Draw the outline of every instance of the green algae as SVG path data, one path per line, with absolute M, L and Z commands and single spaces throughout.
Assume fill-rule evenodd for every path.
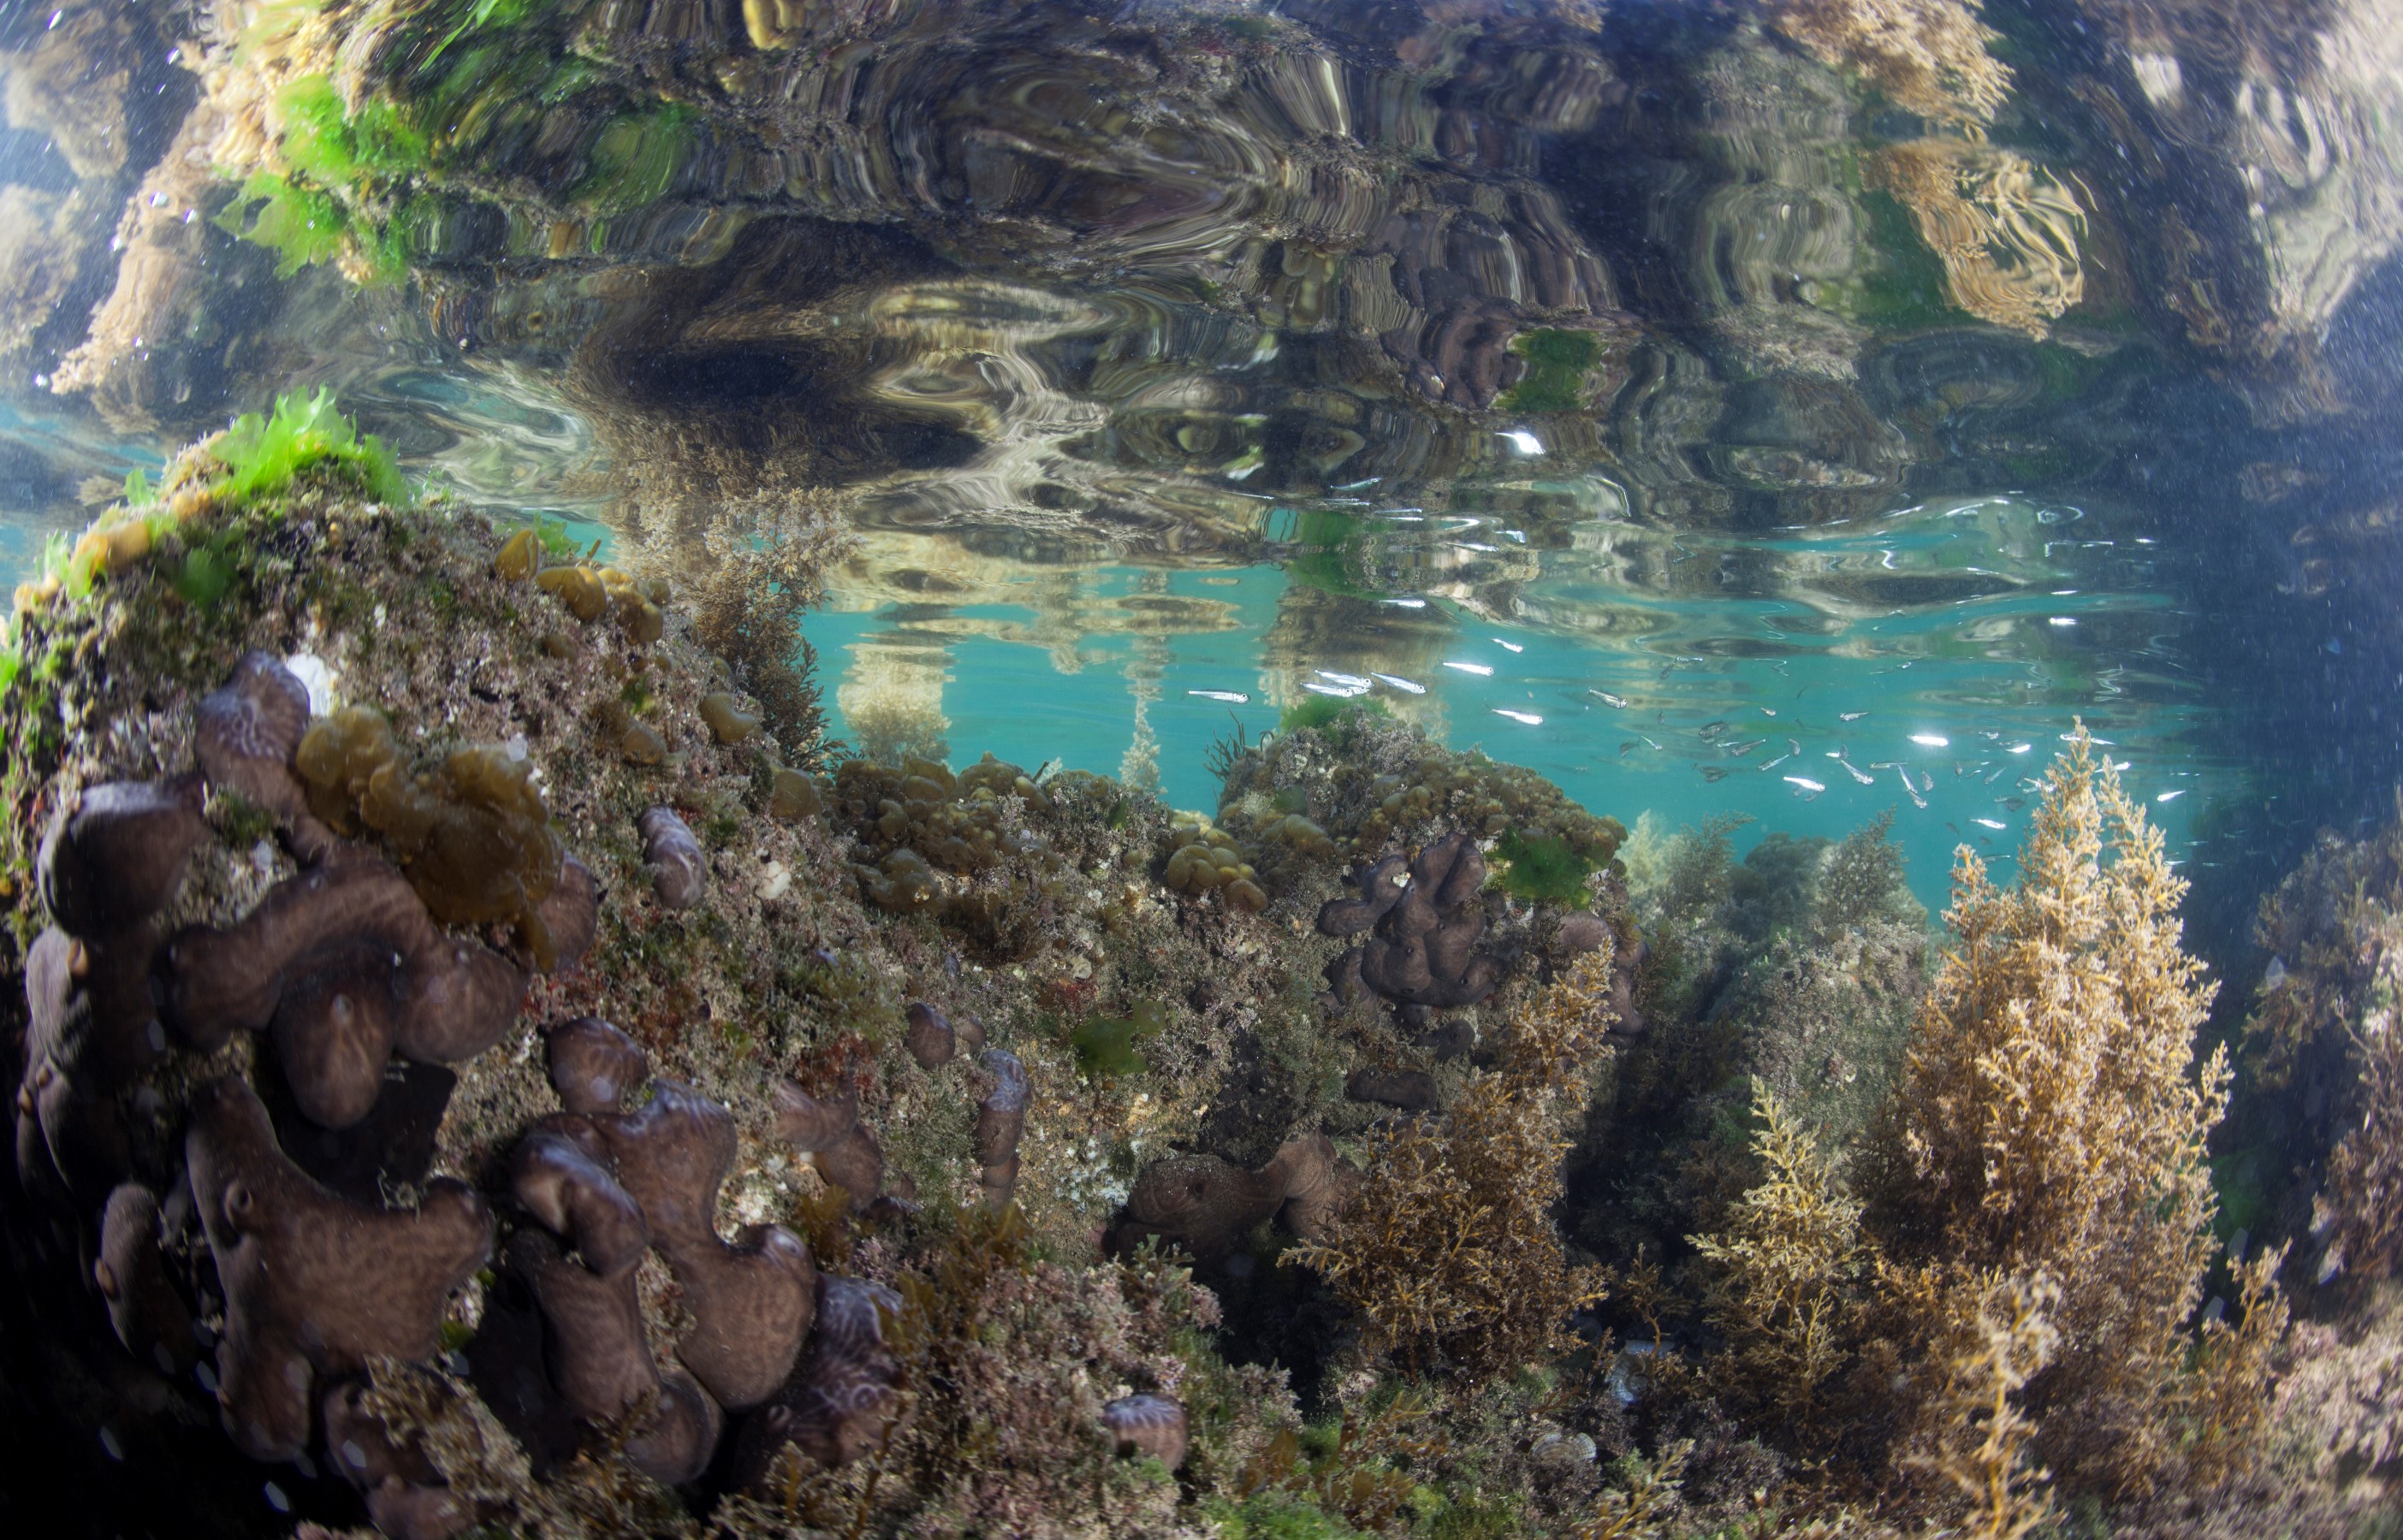
M 1111 1078 L 1139 1075 L 1149 1071 L 1150 1061 L 1134 1045 L 1158 1036 L 1169 1022 L 1167 1008 L 1151 1000 L 1138 1003 L 1125 1018 L 1090 1017 L 1070 1034 L 1070 1043 L 1082 1071 L 1090 1078 Z
M 1319 695 L 1313 696 L 1285 710 L 1279 718 L 1279 732 L 1289 732 L 1302 728 L 1325 730 L 1351 713 L 1373 716 L 1386 716 L 1391 714 L 1382 701 Z
M 1578 409 L 1589 371 L 1601 361 L 1603 351 L 1599 339 L 1587 331 L 1546 328 L 1520 333 L 1508 345 L 1508 351 L 1522 360 L 1526 370 L 1518 382 L 1497 398 L 1495 405 L 1503 410 L 1546 413 Z
M 1257 1492 L 1237 1503 L 1216 1498 L 1204 1503 L 1202 1511 L 1217 1528 L 1221 1540 L 1355 1540 L 1364 1533 L 1306 1499 L 1277 1492 Z
M 1602 865 L 1588 858 L 1565 839 L 1556 835 L 1531 835 L 1514 828 L 1501 835 L 1494 853 L 1500 864 L 1493 881 L 1502 891 L 1525 902 L 1582 907 L 1588 898 L 1587 881 Z
M 354 111 L 347 107 L 326 76 L 309 76 L 288 84 L 276 98 L 285 123 L 281 146 L 286 163 L 324 187 L 345 187 L 369 177 L 396 178 L 422 172 L 430 165 L 431 146 L 427 135 L 390 103 L 375 99 L 364 100 Z
M 698 147 L 700 118 L 692 110 L 678 104 L 663 104 L 653 108 L 619 117 L 608 122 L 590 144 L 585 173 L 570 189 L 569 197 L 602 215 L 621 215 L 658 201 L 668 192 Z
M 239 239 L 271 249 L 277 254 L 276 277 L 289 279 L 302 268 L 333 260 L 340 252 L 350 229 L 349 215 L 333 196 L 266 173 L 256 173 L 245 179 L 236 196 L 214 220 L 217 226 Z
M 208 485 L 208 493 L 221 506 L 255 503 L 289 490 L 305 472 L 329 473 L 375 501 L 395 505 L 409 500 L 409 490 L 388 448 L 376 436 L 358 434 L 354 423 L 337 409 L 331 391 L 321 386 L 313 395 L 279 395 L 270 413 L 245 413 L 207 447 L 225 473 Z

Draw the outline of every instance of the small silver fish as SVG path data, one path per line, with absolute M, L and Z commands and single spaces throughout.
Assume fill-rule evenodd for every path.
M 1541 726 L 1545 719 L 1539 715 L 1506 708 L 1494 708 L 1493 713 L 1528 726 Z
M 1359 687 L 1325 684 L 1315 681 L 1304 681 L 1302 687 L 1305 690 L 1321 695 L 1340 699 L 1352 699 L 1367 692 L 1365 684 Z
M 1869 714 L 1866 711 L 1840 713 L 1840 719 L 1847 723 L 1862 719 Z
M 1605 704 L 1615 709 L 1628 709 L 1629 702 L 1626 699 L 1604 690 L 1590 687 L 1588 693 L 1596 696 Z
M 1988 828 L 1999 831 L 2006 829 L 2008 825 L 2003 822 L 1982 817 L 1976 817 L 1972 822 Z
M 1791 754 L 1782 755 L 1764 762 L 1759 768 L 1764 772 L 1771 770 L 1796 756 Z
M 1442 666 L 1463 673 L 1479 676 L 1491 676 L 1494 672 L 1492 666 L 1466 661 L 1446 660 Z
M 1756 707 L 1765 715 L 1772 718 L 1778 715 L 1778 709 L 1763 706 Z
M 1249 694 L 1240 691 L 1215 689 L 1188 689 L 1188 696 L 1222 702 L 1240 704 L 1248 703 L 1250 700 Z
M 1917 789 L 1914 788 L 1907 771 L 1897 768 L 1897 773 L 1901 779 L 1907 793 L 1915 806 L 1924 810 L 1927 804 Z M 1862 777 L 1865 782 L 1869 778 Z
M 1796 795 L 1801 799 L 1807 801 L 1814 798 L 1827 789 L 1823 784 L 1806 777 L 1788 775 L 1782 779 L 1799 788 Z
M 1854 765 L 1848 760 L 1840 756 L 1837 762 L 1845 770 L 1861 784 L 1872 784 L 1875 778 Z M 1909 785 L 1907 774 L 1904 783 Z
M 1723 780 L 1729 772 L 1727 766 L 1706 765 L 1699 768 L 1705 781 L 1714 784 Z
M 1414 695 L 1425 695 L 1427 687 L 1423 684 L 1404 678 L 1373 672 L 1370 677 L 1394 688 Z
M 1754 750 L 1767 742 L 1769 740 L 1756 740 L 1731 745 L 1722 745 L 1730 756 L 1746 756 Z
M 1703 725 L 1696 729 L 1698 736 L 1707 740 L 1713 740 L 1723 734 L 1729 724 L 1723 720 L 1714 720 Z
M 1494 644 L 1503 647 L 1514 654 L 1523 653 L 1524 649 L 1523 645 L 1516 644 L 1496 637 L 1492 639 Z
M 1358 675 L 1322 669 L 1313 671 L 1318 676 L 1331 684 L 1348 687 L 1354 687 L 1364 690 L 1369 687 L 1369 680 Z

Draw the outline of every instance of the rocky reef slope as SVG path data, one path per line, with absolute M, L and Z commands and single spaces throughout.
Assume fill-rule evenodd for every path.
M 180 455 L 21 590 L 0 665 L 9 1032 L 19 1075 L 0 1316 L 10 1467 L 76 1483 L 90 1533 L 374 1528 L 401 1540 L 465 1534 L 1343 1534 L 2025 1533 L 2085 1506 L 2130 1533 L 2349 1532 L 2392 1482 L 2392 1418 L 2359 1400 L 2390 1369 L 2392 1097 L 2383 979 L 2392 852 L 2330 849 L 2266 922 L 2285 963 L 2261 1010 L 2284 1065 L 2343 1091 L 2285 1114 L 2327 1145 L 2319 1283 L 2291 1331 L 2283 1248 L 2227 1236 L 2207 1153 L 2228 1102 L 2227 1059 L 2198 1045 L 2213 992 L 2184 949 L 2160 840 L 2081 735 L 2054 769 L 2013 890 L 1964 853 L 1940 968 L 1880 827 L 1833 846 L 1771 839 L 1736 865 L 1724 825 L 1661 839 L 1353 703 L 1295 713 L 1269 740 L 1221 745 L 1222 801 L 1204 816 L 1087 773 L 842 756 L 822 739 L 793 660 L 714 653 L 675 586 L 398 482 L 387 453 L 318 399 L 287 401 Z M 2277 1419 L 2336 1430 L 2368 1463 L 2295 1456 Z

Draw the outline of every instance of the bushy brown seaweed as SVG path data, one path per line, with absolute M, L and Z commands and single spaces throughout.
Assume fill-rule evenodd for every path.
M 1361 1320 L 1371 1347 L 1398 1356 L 1413 1372 L 1440 1370 L 1473 1383 L 1564 1352 L 1568 1317 L 1604 1293 L 1598 1269 L 1567 1266 L 1550 1214 L 1561 1194 L 1562 1122 L 1583 1110 L 1589 1069 L 1601 1055 L 1608 1026 L 1609 948 L 1585 954 L 1516 1018 L 1498 1072 L 1475 1072 L 1444 1113 L 1397 1124 L 1373 1141 L 1360 1188 L 1323 1241 L 1299 1247 L 1298 1260 L 1321 1274 Z
M 1965 846 L 1956 864 L 1951 923 L 1958 939 L 1922 1011 L 1884 1136 L 1872 1229 L 1914 1285 L 1896 1293 L 1896 1334 L 1903 1343 L 1941 1344 L 1980 1315 L 1994 1276 L 2053 1278 L 2061 1294 L 2045 1311 L 2062 1338 L 2060 1353 L 2029 1381 L 2030 1398 L 2044 1424 L 2037 1445 L 2058 1473 L 2079 1489 L 2118 1495 L 2144 1492 L 2180 1471 L 2183 1411 L 2199 1391 L 2192 1367 L 2188 1325 L 2216 1250 L 2205 1141 L 2224 1109 L 2229 1074 L 2224 1048 L 2195 1064 L 2194 1042 L 2214 992 L 2183 947 L 2175 909 L 2186 889 L 2165 862 L 2161 839 L 2081 728 L 2051 770 L 2013 890 L 1996 889 Z M 1923 1422 L 1939 1403 L 1938 1376 L 1921 1373 L 1913 1392 Z M 2221 1426 L 2214 1441 L 2241 1440 L 2248 1428 Z
M 781 506 L 739 520 L 728 515 L 712 527 L 705 541 L 710 560 L 695 585 L 693 627 L 696 638 L 727 662 L 739 685 L 759 701 L 767 727 L 789 760 L 813 769 L 826 763 L 837 746 L 828 742 L 817 685 L 814 651 L 799 632 L 799 616 L 823 599 L 823 575 L 853 538 L 830 496 L 796 492 Z
M 1761 1124 L 1752 1146 L 1768 1175 L 1731 1207 L 1727 1228 L 1720 1235 L 1691 1238 L 1715 1273 L 1706 1302 L 1709 1320 L 1729 1343 L 1718 1371 L 1727 1394 L 1765 1407 L 1808 1440 L 1822 1385 L 1842 1366 L 1854 1329 L 1859 1297 L 1855 1285 L 1872 1254 L 1861 1236 L 1862 1204 L 1844 1190 L 1808 1131 L 1796 1121 L 1763 1082 L 1753 1081 L 1755 1113 Z
M 2403 997 L 2403 802 L 2395 823 L 2370 839 L 2353 843 L 2325 833 L 2298 868 L 2263 900 L 2255 935 L 2272 960 L 2246 1023 L 2249 1075 L 2265 1094 L 2297 1103 L 2306 1146 L 2327 1152 L 2317 1159 L 2312 1217 L 2323 1280 L 2343 1273 L 2377 1279 L 2403 1271 L 2403 1027 L 2396 1002 Z

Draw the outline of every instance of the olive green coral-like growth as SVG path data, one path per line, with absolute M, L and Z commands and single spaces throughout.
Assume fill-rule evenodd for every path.
M 799 616 L 823 599 L 823 574 L 852 544 L 850 529 L 829 498 L 802 492 L 776 506 L 753 508 L 746 520 L 723 519 L 706 536 L 709 564 L 700 573 L 693 596 L 695 635 L 728 663 L 738 683 L 760 701 L 768 728 L 792 763 L 808 768 L 824 767 L 841 746 L 828 739 L 815 676 L 815 654 L 799 631 Z
M 1921 1012 L 1882 1150 L 1885 1167 L 1876 1228 L 1890 1250 L 1942 1277 L 1916 1292 L 1904 1339 L 1940 1343 L 1979 1311 L 1986 1277 L 2047 1275 L 2060 1282 L 2061 1298 L 2047 1311 L 2062 1336 L 2061 1354 L 2029 1383 L 2045 1452 L 2066 1481 L 2111 1495 L 2151 1491 L 2177 1464 L 2177 1412 L 2191 1394 L 2188 1322 L 2215 1251 L 2205 1141 L 2224 1110 L 2229 1073 L 2223 1049 L 2196 1068 L 2194 1041 L 2214 992 L 2183 948 L 2175 909 L 2186 888 L 2166 865 L 2161 841 L 2081 727 L 2050 772 L 2014 890 L 1998 890 L 1965 846 L 1958 856 L 1950 922 L 1959 939 Z
M 1853 1286 L 1873 1253 L 1859 1234 L 1863 1205 L 1846 1194 L 1809 1133 L 1757 1077 L 1753 1080 L 1754 1110 L 1762 1124 L 1752 1145 L 1768 1175 L 1731 1207 L 1727 1228 L 1719 1235 L 1688 1238 L 1716 1272 L 1708 1298 L 1709 1319 L 1729 1342 L 1720 1376 L 1738 1400 L 1765 1405 L 1788 1419 L 1798 1436 L 1808 1436 L 1808 1421 L 1822 1386 L 1842 1364 L 1858 1304 Z
M 1499 1072 L 1475 1073 L 1443 1115 L 1403 1123 L 1380 1137 L 1371 1149 L 1361 1188 L 1320 1241 L 1299 1247 L 1297 1259 L 1327 1279 L 1338 1297 L 1360 1317 L 1372 1350 L 1396 1353 L 1414 1371 L 1439 1369 L 1470 1382 L 1486 1380 L 1566 1350 L 1568 1316 L 1604 1296 L 1597 1269 L 1567 1267 L 1550 1214 L 1561 1194 L 1562 1121 L 1583 1109 L 1586 1071 L 1599 1054 L 1608 1024 L 1609 948 L 1585 955 L 1514 1020 Z

